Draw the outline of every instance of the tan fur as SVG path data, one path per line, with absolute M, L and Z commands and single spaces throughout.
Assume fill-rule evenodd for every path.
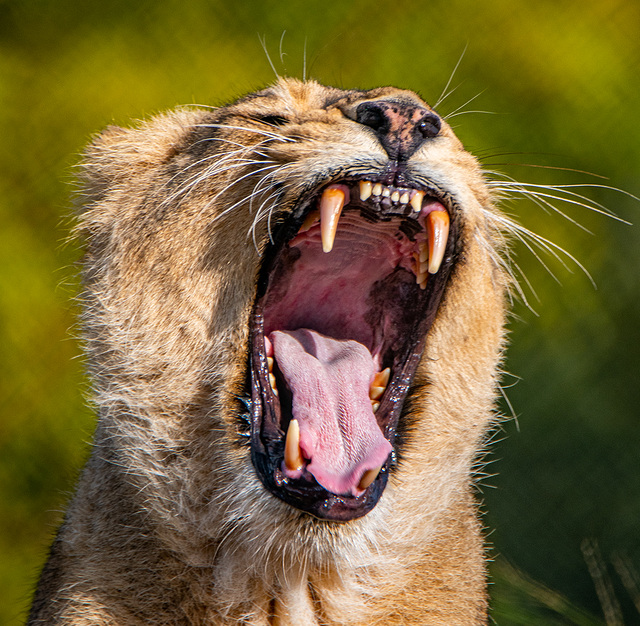
M 492 419 L 497 371 L 503 343 L 506 280 L 500 259 L 501 236 L 494 228 L 496 214 L 479 167 L 445 124 L 437 141 L 428 142 L 411 158 L 414 164 L 450 196 L 459 223 L 462 254 L 455 267 L 410 392 L 407 435 L 381 501 L 367 516 L 344 524 L 319 520 L 271 496 L 256 477 L 247 446 L 238 434 L 238 394 L 245 383 L 249 319 L 262 252 L 269 238 L 268 214 L 270 183 L 282 183 L 286 192 L 277 210 L 289 210 L 317 174 L 347 166 L 354 158 L 381 159 L 384 153 L 370 134 L 346 117 L 358 102 L 399 95 L 421 102 L 415 94 L 390 88 L 365 92 L 341 92 L 310 82 L 282 80 L 263 93 L 218 110 L 177 110 L 130 129 L 110 128 L 89 148 L 86 158 L 86 197 L 79 227 L 87 241 L 84 324 L 89 367 L 99 419 L 92 453 L 43 573 L 28 623 L 83 625 L 188 624 L 315 625 L 486 624 L 485 558 L 471 474 Z M 292 128 L 270 130 L 294 141 L 280 141 L 246 129 L 265 129 L 253 117 L 278 114 L 298 123 Z M 215 141 L 206 141 L 206 125 L 221 123 Z M 260 151 L 279 167 L 262 171 Z

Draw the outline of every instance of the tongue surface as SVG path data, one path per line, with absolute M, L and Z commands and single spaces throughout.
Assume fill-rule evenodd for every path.
M 364 471 L 381 467 L 393 448 L 383 435 L 373 413 L 369 396 L 369 387 L 376 368 L 369 350 L 361 343 L 351 340 L 338 340 L 305 328 L 292 331 L 274 331 L 269 336 L 277 363 L 292 393 L 292 413 L 300 428 L 300 446 L 304 457 L 310 461 L 305 469 L 327 490 L 336 494 L 356 496 L 363 492 L 358 486 Z M 284 468 L 285 474 L 294 474 Z

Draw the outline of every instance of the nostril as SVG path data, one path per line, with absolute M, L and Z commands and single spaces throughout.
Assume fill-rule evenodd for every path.
M 432 112 L 426 112 L 424 117 L 417 127 L 420 133 L 426 138 L 432 138 L 438 135 L 441 129 L 441 121 L 438 115 Z
M 359 105 L 356 110 L 356 121 L 377 131 L 383 131 L 389 122 L 385 109 L 377 102 L 366 102 Z

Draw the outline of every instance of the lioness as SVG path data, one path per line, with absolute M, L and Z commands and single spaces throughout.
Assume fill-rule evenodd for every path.
M 346 91 L 283 78 L 273 86 L 220 109 L 180 109 L 130 129 L 109 128 L 86 152 L 84 205 L 79 228 L 87 242 L 84 276 L 84 333 L 99 420 L 92 454 L 40 579 L 28 623 L 88 625 L 181 624 L 321 625 L 384 624 L 485 624 L 487 616 L 483 538 L 473 493 L 473 467 L 492 421 L 509 281 L 502 255 L 501 216 L 495 207 L 477 160 L 465 151 L 448 124 L 414 93 L 393 88 Z

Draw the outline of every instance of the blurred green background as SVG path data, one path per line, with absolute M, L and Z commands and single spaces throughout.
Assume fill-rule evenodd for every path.
M 75 339 L 78 246 L 66 242 L 71 222 L 74 163 L 91 135 L 110 123 L 122 124 L 183 103 L 220 104 L 270 83 L 275 78 L 258 38 L 263 36 L 277 72 L 301 77 L 306 52 L 307 75 L 334 86 L 363 88 L 391 84 L 419 91 L 427 101 L 437 101 L 465 47 L 466 51 L 451 85 L 457 89 L 438 107 L 441 114 L 488 110 L 449 118 L 466 146 L 481 157 L 485 167 L 534 184 L 605 184 L 640 194 L 640 3 L 636 0 L 423 0 L 383 2 L 360 0 L 251 1 L 193 0 L 0 0 L 0 624 L 22 622 L 36 576 L 88 449 L 95 418 L 85 406 L 87 391 L 79 345 Z M 557 282 L 524 246 L 516 246 L 519 264 L 536 293 L 524 286 L 533 311 L 517 302 L 511 326 L 512 347 L 506 363 L 505 390 L 516 415 L 497 431 L 481 487 L 493 563 L 493 618 L 503 624 L 640 624 L 640 439 L 638 363 L 640 359 L 640 230 L 573 205 L 563 208 L 590 233 L 524 199 L 505 205 L 524 225 L 568 250 L 589 269 L 598 288 L 570 261 L 568 269 L 546 257 Z M 625 195 L 597 187 L 583 191 L 630 222 L 638 222 L 640 204 Z M 605 591 L 598 595 L 589 567 Z

